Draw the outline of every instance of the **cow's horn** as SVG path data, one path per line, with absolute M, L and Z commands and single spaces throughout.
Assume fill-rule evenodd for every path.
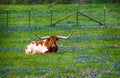
M 50 36 L 41 37 L 35 32 L 33 33 L 40 39 L 46 39 L 50 37 Z
M 58 38 L 63 39 L 69 39 L 71 36 L 73 32 L 73 30 L 67 37 L 63 36 L 57 36 Z

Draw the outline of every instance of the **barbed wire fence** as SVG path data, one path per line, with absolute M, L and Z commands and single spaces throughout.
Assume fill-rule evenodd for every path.
M 70 21 L 72 20 L 69 20 L 70 17 L 75 16 L 73 17 L 74 19 L 72 21 L 73 21 L 75 26 L 80 26 L 83 24 L 79 24 L 79 17 L 80 15 L 85 17 L 98 23 L 101 25 L 103 25 L 103 21 L 102 23 L 97 20 L 93 18 L 88 15 L 87 16 L 87 12 L 80 12 L 77 8 L 77 11 L 73 12 L 56 12 L 55 10 L 55 12 L 51 9 L 50 8 L 49 12 L 36 12 L 32 11 L 30 8 L 27 10 L 22 11 L 24 12 L 18 13 L 20 12 L 15 13 L 13 13 L 13 11 L 15 12 L 15 10 L 6 10 L 7 11 L 3 13 L 1 17 L 4 17 L 0 19 L 3 19 L 3 23 L 1 20 L 1 24 L 4 24 L 5 24 L 6 22 L 6 27 L 10 27 L 8 28 L 13 27 L 35 27 L 42 26 L 40 27 L 44 26 L 42 27 L 47 26 L 55 26 L 55 25 L 60 23 L 61 21 L 62 23 L 66 22 L 66 25 L 68 21 Z M 64 15 L 61 19 L 59 19 L 59 15 Z M 102 17 L 101 15 L 102 18 L 104 16 L 105 18 L 104 12 Z M 57 18 L 55 14 L 57 14 L 58 16 L 58 18 Z M 106 19 L 101 19 L 104 20 Z M 5 25 L 2 25 L 4 26 L 5 26 Z M 55 18 L 54 16 L 55 15 Z M 42 22 L 43 21 L 45 22 Z

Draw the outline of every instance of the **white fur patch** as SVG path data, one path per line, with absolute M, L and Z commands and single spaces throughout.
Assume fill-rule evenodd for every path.
M 46 53 L 44 52 L 48 51 L 47 47 L 44 46 L 45 40 L 42 46 L 40 43 L 37 47 L 35 43 L 36 42 L 33 42 L 29 45 L 27 46 L 26 50 L 26 54 L 35 54 Z M 34 43 L 34 44 L 33 45 L 33 43 Z

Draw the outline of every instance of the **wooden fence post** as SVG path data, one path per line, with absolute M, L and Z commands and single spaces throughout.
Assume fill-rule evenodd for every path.
M 30 7 L 28 11 L 29 13 L 29 27 L 31 27 L 31 14 Z
M 51 13 L 50 22 L 51 26 L 53 26 L 52 23 L 52 8 L 50 8 L 50 15 Z
M 77 3 L 76 8 L 77 8 L 76 15 L 76 26 L 78 26 L 78 5 Z
M 9 13 L 7 9 L 7 29 L 8 27 L 8 21 L 9 23 L 8 19 L 8 15 Z
M 105 15 L 106 9 L 105 5 L 104 7 L 104 27 L 105 25 L 105 19 L 106 19 L 105 17 L 106 13 Z

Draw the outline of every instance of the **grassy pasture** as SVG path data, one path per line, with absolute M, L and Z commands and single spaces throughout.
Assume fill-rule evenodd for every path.
M 1 29 L 0 30 L 0 77 L 5 78 L 19 77 L 22 78 L 26 77 L 31 78 L 37 77 L 56 78 L 73 78 L 71 77 L 79 78 L 83 77 L 84 78 L 104 78 L 108 77 L 113 78 L 119 78 L 120 76 L 120 43 L 120 29 L 119 25 L 120 21 L 118 12 L 120 11 L 118 5 L 106 5 L 108 15 L 106 16 L 107 22 L 106 21 L 107 26 L 95 26 L 99 24 L 93 22 L 93 21 L 87 22 L 84 21 L 89 19 L 83 17 L 84 20 L 81 19 L 79 26 L 74 26 L 75 24 L 75 17 L 71 17 L 60 23 L 55 27 L 50 27 L 49 14 L 49 6 L 43 5 L 45 6 L 39 6 L 9 5 L 0 5 L 0 20 L 3 22 L 0 22 Z M 58 42 L 59 50 L 57 54 L 52 53 L 52 54 L 29 55 L 26 55 L 24 51 L 25 46 L 29 44 L 31 41 L 35 41 L 39 39 L 32 33 L 36 32 L 40 34 L 41 36 L 52 35 L 64 35 L 64 36 L 71 32 L 71 31 L 75 31 L 74 32 L 71 38 L 67 40 L 59 40 Z M 53 18 L 53 23 L 57 20 L 62 18 L 68 14 L 75 11 L 75 6 L 66 5 L 62 6 L 60 5 L 58 6 L 53 6 L 53 10 L 55 11 Z M 96 13 L 99 12 L 103 11 L 103 5 L 86 5 L 84 6 L 79 6 L 79 10 L 83 12 L 82 10 L 88 11 L 87 14 L 89 14 L 97 19 L 98 19 L 103 22 L 103 17 Z M 5 15 L 6 9 L 12 10 L 11 11 L 11 13 L 8 27 L 6 27 L 6 19 Z M 31 27 L 28 26 L 29 23 L 28 20 L 27 12 L 25 12 L 29 7 L 32 11 Z M 81 22 L 86 22 L 82 24 L 81 23 Z M 96 12 L 95 14 L 94 11 L 96 11 Z

